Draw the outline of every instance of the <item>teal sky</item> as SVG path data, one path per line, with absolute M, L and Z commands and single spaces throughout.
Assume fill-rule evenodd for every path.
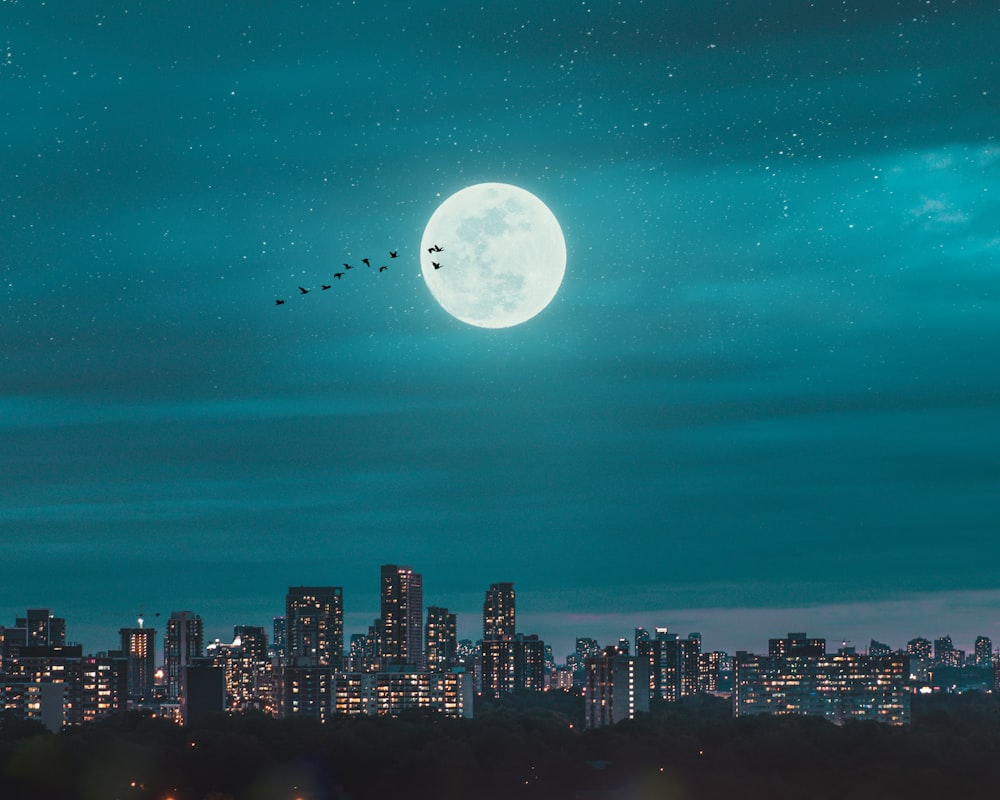
M 791 629 L 862 644 L 950 634 L 964 648 L 981 632 L 1000 642 L 1000 372 L 995 365 L 1000 347 L 1000 8 L 994 3 L 765 1 L 424 3 L 100 2 L 3 0 L 0 16 L 0 625 L 31 607 L 53 607 L 88 650 L 107 649 L 138 612 L 198 611 L 212 636 L 226 637 L 234 624 L 270 624 L 290 584 L 343 585 L 348 632 L 362 631 L 378 613 L 378 565 L 405 563 L 424 574 L 425 601 L 458 611 L 460 634 L 476 638 L 488 583 L 515 581 L 521 629 L 551 641 L 560 660 L 578 635 L 610 641 L 640 625 L 702 632 L 706 649 L 759 649 Z M 525 325 L 495 332 L 450 318 L 426 291 L 417 259 L 421 233 L 439 202 L 462 187 L 481 181 L 512 182 L 538 195 L 561 221 L 568 249 L 567 277 L 551 306 Z M 299 298 L 296 286 L 319 286 L 344 262 L 385 258 L 397 248 L 391 268 Z

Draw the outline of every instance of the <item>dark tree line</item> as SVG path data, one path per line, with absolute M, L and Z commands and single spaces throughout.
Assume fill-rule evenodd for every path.
M 233 800 L 277 800 L 300 797 L 315 800 L 360 800 L 390 798 L 600 800 L 691 800 L 695 798 L 853 798 L 936 798 L 991 793 L 1000 780 L 1000 698 L 975 693 L 914 699 L 913 725 L 898 729 L 875 723 L 854 723 L 838 727 L 818 719 L 757 717 L 732 720 L 728 702 L 705 696 L 657 706 L 637 720 L 601 730 L 581 731 L 581 699 L 560 694 L 517 696 L 480 704 L 474 721 L 415 715 L 392 720 L 372 718 L 339 719 L 325 725 L 303 720 L 274 720 L 262 716 L 218 717 L 192 729 L 133 713 L 53 735 L 33 724 L 6 718 L 0 730 L 0 796 L 6 800 L 34 799 Z

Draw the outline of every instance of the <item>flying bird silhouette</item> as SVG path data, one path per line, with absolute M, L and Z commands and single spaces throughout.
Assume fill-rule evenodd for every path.
M 341 279 L 344 273 L 342 272 L 337 272 L 336 274 L 335 272 L 333 277 L 337 279 Z
M 396 258 L 397 256 L 397 251 L 391 251 L 389 252 L 390 258 Z
M 321 290 L 327 290 L 331 288 L 331 285 L 322 285 L 321 288 Z
M 379 267 L 379 272 L 381 272 L 387 270 L 387 266 L 383 266 L 385 265 Z
M 298 286 L 299 290 L 303 295 L 307 294 L 312 290 Z
M 444 250 L 440 246 L 436 244 L 429 248 L 428 247 L 428 252 L 441 252 Z
M 440 269 L 442 265 L 440 263 L 434 262 L 432 260 L 432 265 L 435 270 Z
M 370 268 L 370 262 L 368 258 L 363 258 L 362 261 L 366 266 Z
M 281 299 L 276 299 L 275 301 L 275 305 L 281 305 L 285 303 L 285 300 Z
M 352 267 L 350 264 L 344 263 L 345 270 L 346 269 L 352 269 Z

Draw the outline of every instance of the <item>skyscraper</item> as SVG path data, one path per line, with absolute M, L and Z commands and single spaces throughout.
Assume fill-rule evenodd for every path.
M 25 629 L 25 644 L 30 647 L 45 646 L 61 646 L 66 644 L 66 623 L 65 618 L 57 618 L 47 609 L 28 609 L 25 618 L 16 618 L 16 627 Z
M 515 634 L 515 594 L 512 582 L 493 583 L 486 592 L 483 609 L 483 640 L 493 640 L 512 639 Z
M 343 650 L 343 615 L 342 588 L 331 586 L 298 586 L 289 588 L 286 597 L 285 631 L 287 664 L 291 666 L 316 666 L 340 668 L 342 664 Z
M 680 697 L 695 696 L 699 691 L 701 644 L 701 633 L 690 633 L 686 639 L 680 641 Z
M 611 645 L 601 655 L 585 657 L 586 678 L 585 691 L 585 727 L 594 728 L 615 724 L 626 719 L 634 719 L 638 712 L 648 712 L 650 698 L 648 689 L 649 681 L 647 660 L 639 656 L 632 656 Z
M 182 699 L 185 668 L 191 665 L 194 658 L 200 657 L 203 652 L 203 622 L 200 616 L 190 611 L 176 611 L 171 613 L 167 623 L 167 628 L 164 644 L 164 663 L 167 681 L 167 695 L 170 700 L 177 701 Z
M 545 643 L 536 635 L 516 634 L 512 643 L 514 656 L 514 677 L 513 681 L 515 690 L 524 690 L 544 691 Z
M 514 680 L 515 670 L 515 654 L 512 639 L 484 639 L 481 644 L 481 684 L 482 694 L 487 697 L 498 698 L 503 694 L 513 692 L 515 688 Z
M 409 665 L 419 669 L 424 669 L 423 631 L 422 576 L 408 567 L 389 564 L 381 566 L 381 616 L 382 624 L 381 657 L 384 665 Z
M 213 666 L 223 669 L 227 711 L 239 711 L 258 710 L 272 715 L 276 713 L 276 706 L 272 693 L 272 666 L 268 654 L 268 643 L 264 628 L 259 626 L 235 625 L 232 645 L 217 641 L 207 646 L 206 650 Z
M 456 615 L 449 612 L 447 608 L 433 606 L 428 608 L 427 614 L 426 637 L 426 646 L 427 668 L 432 672 L 447 669 L 455 662 L 457 642 Z
M 980 635 L 976 638 L 974 647 L 975 659 L 975 665 L 979 667 L 992 667 L 992 642 L 989 637 Z
M 287 648 L 287 631 L 286 618 L 283 616 L 277 616 L 272 618 L 272 636 L 271 653 L 277 661 L 279 666 L 283 666 L 286 662 Z
M 516 634 L 515 594 L 512 582 L 492 583 L 485 594 L 483 609 L 483 640 L 481 646 L 481 690 L 484 695 L 495 698 L 505 693 L 523 689 L 544 691 L 545 659 L 545 643 L 535 635 Z
M 139 616 L 137 628 L 121 628 L 120 632 L 122 653 L 127 662 L 127 677 L 128 699 L 134 702 L 139 702 L 150 699 L 153 691 L 156 664 L 155 657 L 155 642 L 156 630 L 143 628 L 143 618 Z

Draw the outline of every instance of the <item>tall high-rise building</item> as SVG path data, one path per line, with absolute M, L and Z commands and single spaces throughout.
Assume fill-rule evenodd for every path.
M 515 634 L 513 642 L 514 660 L 514 688 L 519 690 L 545 691 L 545 643 L 536 635 Z
M 283 697 L 280 715 L 311 718 L 323 722 L 328 722 L 334 706 L 334 681 L 336 673 L 332 668 L 323 666 L 290 666 L 285 669 L 283 677 Z
M 946 635 L 934 640 L 934 644 L 933 659 L 936 664 L 945 664 L 952 659 L 951 653 L 955 650 L 950 636 Z
M 515 634 L 515 592 L 512 583 L 506 582 L 492 584 L 486 592 L 483 609 L 483 640 L 493 640 L 512 639 Z
M 680 639 L 678 635 L 665 628 L 657 627 L 653 638 L 647 637 L 640 638 L 637 642 L 637 655 L 642 657 L 648 665 L 650 694 L 669 702 L 675 702 L 681 698 L 696 694 L 699 690 L 699 681 L 701 670 L 701 638 L 699 633 L 692 633 L 685 639 Z
M 120 628 L 121 652 L 127 663 L 127 677 L 128 699 L 134 702 L 140 702 L 151 699 L 155 678 L 156 663 L 155 658 L 155 642 L 156 630 L 143 627 L 144 618 L 138 617 L 138 628 Z
M 202 657 L 204 630 L 202 618 L 190 611 L 176 611 L 171 613 L 167 626 L 164 642 L 164 663 L 166 675 L 168 698 L 173 701 L 181 701 L 183 692 L 185 668 L 192 664 L 194 658 Z
M 649 677 L 647 671 L 647 660 L 639 656 L 631 656 L 614 646 L 606 648 L 602 655 L 585 657 L 586 680 L 585 687 L 585 726 L 590 729 L 614 724 L 627 719 L 634 719 L 638 713 L 649 711 Z
M 986 636 L 978 636 L 975 641 L 974 649 L 975 657 L 975 665 L 978 667 L 992 667 L 992 642 L 990 638 Z
M 289 588 L 286 597 L 285 631 L 286 641 L 286 661 L 289 666 L 317 666 L 338 668 L 342 667 L 343 649 L 343 615 L 342 588 L 331 586 L 296 586 Z
M 483 639 L 480 647 L 481 669 L 481 691 L 485 697 L 498 698 L 503 694 L 513 692 L 515 687 L 514 682 L 515 656 L 512 639 Z
M 699 691 L 701 645 L 702 641 L 700 633 L 689 633 L 687 639 L 680 641 L 680 697 L 695 696 Z
M 964 666 L 965 656 L 964 651 L 955 648 L 951 637 L 947 635 L 934 640 L 934 652 L 933 661 L 937 664 L 942 666 L 959 667 Z
M 427 669 L 432 672 L 440 671 L 448 669 L 455 663 L 457 643 L 457 637 L 456 614 L 452 613 L 446 608 L 432 606 L 427 609 L 426 642 L 426 653 Z
M 286 662 L 287 650 L 287 629 L 286 618 L 283 616 L 277 616 L 272 618 L 272 638 L 270 652 L 271 656 L 276 660 L 279 666 L 283 666 Z
M 268 643 L 264 628 L 260 626 L 238 625 L 234 627 L 234 639 L 231 645 L 216 641 L 206 648 L 211 665 L 223 669 L 226 710 L 233 712 L 256 710 L 272 715 L 276 714 L 276 703 L 273 694 L 272 665 L 268 655 Z
M 925 638 L 919 637 L 908 641 L 906 649 L 910 672 L 910 681 L 925 682 L 929 679 L 929 668 L 931 663 L 932 643 Z
M 28 609 L 25 617 L 16 619 L 16 627 L 25 629 L 25 646 L 32 647 L 61 646 L 66 644 L 66 619 L 53 616 L 49 609 Z
M 545 643 L 536 635 L 515 634 L 512 639 L 484 639 L 481 644 L 481 689 L 484 696 L 496 698 L 503 694 L 522 690 L 543 691 L 545 687 Z
M 585 671 L 586 657 L 600 655 L 602 651 L 596 639 L 589 637 L 578 637 L 575 641 L 574 652 L 568 655 L 566 661 L 567 666 L 572 672 L 574 685 L 578 687 L 584 686 L 586 676 Z M 644 639 L 637 633 L 636 642 L 637 653 L 639 650 L 639 643 Z
M 919 637 L 908 641 L 906 651 L 908 656 L 924 659 L 930 659 L 932 652 L 932 643 L 923 637 Z
M 891 655 L 893 651 L 889 645 L 874 639 L 871 639 L 868 651 L 868 655 L 877 656 Z
M 699 667 L 698 688 L 700 692 L 712 693 L 722 691 L 722 667 L 726 654 L 720 651 L 713 651 L 700 654 L 698 660 Z
M 380 655 L 384 666 L 395 665 L 409 665 L 419 669 L 424 669 L 423 629 L 422 576 L 408 567 L 389 564 L 381 566 L 381 608 L 382 634 Z

